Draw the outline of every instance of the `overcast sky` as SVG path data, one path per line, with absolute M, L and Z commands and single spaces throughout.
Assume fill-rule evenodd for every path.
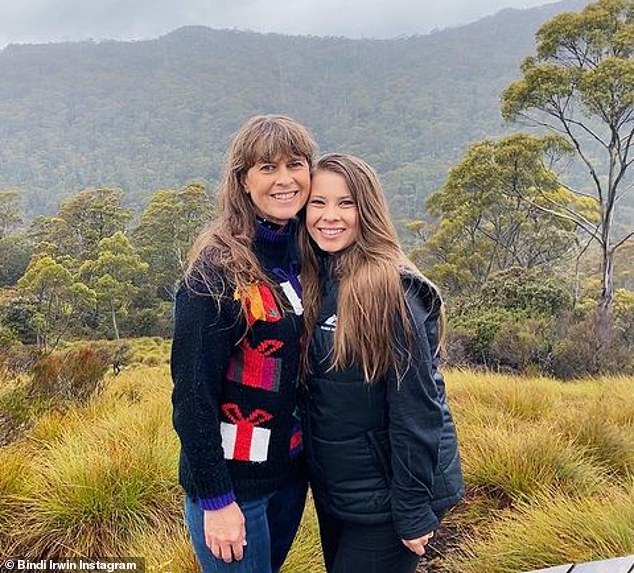
M 145 39 L 157 37 L 181 26 L 191 24 L 203 25 L 214 28 L 230 28 L 290 34 L 341 35 L 350 37 L 387 38 L 403 35 L 424 34 L 435 28 L 442 28 L 464 24 L 494 13 L 505 7 L 524 8 L 546 4 L 553 0 L 14 0 L 0 0 L 0 48 L 8 43 L 61 41 L 91 39 Z

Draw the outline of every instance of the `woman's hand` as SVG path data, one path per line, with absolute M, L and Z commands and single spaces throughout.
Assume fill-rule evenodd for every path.
M 229 505 L 217 510 L 204 510 L 204 528 L 205 540 L 207 545 L 215 557 L 229 563 L 235 560 L 240 561 L 243 557 L 243 547 L 246 543 L 245 519 L 238 503 L 234 502 Z
M 425 547 L 434 534 L 435 533 L 431 532 L 430 533 L 415 539 L 409 540 L 401 539 L 402 543 L 411 551 L 420 556 L 422 556 L 425 552 Z

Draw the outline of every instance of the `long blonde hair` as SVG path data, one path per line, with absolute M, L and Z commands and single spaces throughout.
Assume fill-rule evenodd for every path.
M 302 157 L 312 166 L 316 145 L 311 135 L 306 128 L 291 118 L 279 115 L 262 115 L 253 117 L 244 123 L 234 137 L 228 152 L 223 178 L 218 189 L 219 215 L 215 222 L 200 233 L 190 250 L 184 279 L 188 286 L 198 291 L 208 292 L 211 284 L 217 284 L 217 277 L 222 274 L 224 287 L 240 291 L 250 284 L 264 282 L 273 286 L 262 269 L 252 248 L 256 225 L 256 212 L 250 198 L 244 190 L 244 180 L 249 169 L 259 161 L 272 161 L 279 156 Z M 224 293 L 211 292 L 216 296 L 223 296 Z
M 317 161 L 314 172 L 328 171 L 342 176 L 356 205 L 358 230 L 356 241 L 341 253 L 336 254 L 334 272 L 339 281 L 337 304 L 337 321 L 331 367 L 338 369 L 358 363 L 368 383 L 386 374 L 391 367 L 401 368 L 412 342 L 412 329 L 401 279 L 402 271 L 411 272 L 430 284 L 434 292 L 438 292 L 406 257 L 399 243 L 395 227 L 391 221 L 384 193 L 376 172 L 363 160 L 350 155 L 332 153 L 323 156 Z M 303 224 L 299 241 L 302 257 L 302 280 L 306 330 L 309 338 L 313 332 L 319 312 L 321 288 L 316 247 Z

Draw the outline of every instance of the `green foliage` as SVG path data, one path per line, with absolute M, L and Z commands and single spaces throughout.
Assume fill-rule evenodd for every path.
M 524 269 L 519 267 L 512 267 L 492 274 L 479 293 L 459 300 L 452 308 L 449 336 L 449 358 L 452 363 L 475 364 L 507 368 L 527 372 L 550 372 L 551 352 L 556 333 L 554 325 L 566 320 L 572 305 L 572 299 L 568 286 L 560 277 L 541 268 Z
M 438 218 L 438 226 L 428 238 L 424 247 L 429 255 L 429 274 L 450 292 L 481 287 L 494 272 L 518 266 L 530 269 L 537 266 L 551 268 L 575 248 L 575 224 L 553 215 L 543 214 L 541 207 L 545 205 L 568 209 L 580 202 L 559 184 L 556 174 L 546 164 L 547 157 L 570 151 L 563 140 L 553 137 L 535 138 L 521 133 L 496 141 L 486 140 L 472 145 L 462 161 L 450 171 L 448 179 L 441 190 L 431 195 L 427 203 L 430 213 Z
M 117 314 L 126 314 L 131 299 L 139 290 L 139 285 L 144 279 L 148 269 L 148 265 L 142 261 L 122 232 L 116 232 L 113 236 L 104 238 L 99 242 L 96 260 L 88 260 L 81 266 L 80 273 L 86 281 L 94 290 L 98 301 L 102 302 L 110 311 L 115 338 L 119 339 L 119 331 L 117 323 Z
M 632 236 L 628 228 L 621 235 L 613 222 L 623 208 L 623 196 L 632 188 L 626 175 L 633 163 L 628 158 L 634 136 L 632 117 L 634 113 L 634 30 L 632 22 L 633 0 L 600 0 L 586 6 L 581 12 L 562 14 L 545 23 L 537 33 L 537 56 L 527 58 L 522 65 L 522 78 L 508 86 L 502 97 L 502 114 L 508 120 L 525 120 L 564 135 L 589 173 L 589 181 L 599 202 L 599 219 L 596 224 L 577 210 L 558 206 L 549 207 L 549 213 L 555 212 L 563 219 L 575 222 L 601 249 L 601 293 L 599 309 L 606 314 L 613 303 L 614 289 L 613 263 L 616 251 Z
M 452 362 L 461 356 L 469 362 L 482 363 L 486 364 L 490 362 L 490 349 L 502 325 L 506 323 L 515 322 L 517 317 L 510 311 L 503 309 L 483 309 L 478 312 L 472 312 L 458 316 L 451 324 L 450 358 Z M 452 350 L 458 357 L 452 356 Z M 452 346 L 458 346 L 458 349 L 453 349 Z
M 67 223 L 70 230 L 77 242 L 77 253 L 66 253 L 82 260 L 89 258 L 94 255 L 101 241 L 119 231 L 123 231 L 125 223 L 131 218 L 131 213 L 121 207 L 123 192 L 119 190 L 100 188 L 98 189 L 88 189 L 75 194 L 63 203 L 59 211 L 59 217 Z
M 86 189 L 73 195 L 64 201 L 55 217 L 38 217 L 31 226 L 30 236 L 37 242 L 39 251 L 53 256 L 65 255 L 81 261 L 94 257 L 100 241 L 124 229 L 126 223 L 131 217 L 131 212 L 122 207 L 123 191 L 114 189 L 100 188 L 96 189 Z
M 21 205 L 21 198 L 18 192 L 14 191 L 0 191 L 0 241 L 6 238 L 10 231 L 22 222 Z
M 158 296 L 164 299 L 171 299 L 174 294 L 175 285 L 185 270 L 187 253 L 196 237 L 204 225 L 210 221 L 213 215 L 212 207 L 203 185 L 191 184 L 178 191 L 172 190 L 162 190 L 155 193 L 141 216 L 140 224 L 134 231 L 134 241 L 143 260 L 149 264 L 151 282 Z
M 479 298 L 485 306 L 490 307 L 500 306 L 511 311 L 524 312 L 531 316 L 539 316 L 550 317 L 571 309 L 572 305 L 572 296 L 568 287 L 560 278 L 539 268 L 524 269 L 520 267 L 513 267 L 498 272 L 491 276 L 482 289 Z
M 33 244 L 26 236 L 15 234 L 0 239 L 0 287 L 15 285 L 26 269 L 33 253 Z
M 55 347 L 70 325 L 71 321 L 95 303 L 95 293 L 84 284 L 76 280 L 70 270 L 63 264 L 47 254 L 39 258 L 33 258 L 25 273 L 18 282 L 18 290 L 21 295 L 34 298 L 36 309 L 29 321 L 29 326 L 34 329 L 37 335 L 38 344 L 46 348 L 51 342 Z
M 37 342 L 36 317 L 38 314 L 38 305 L 37 301 L 34 297 L 24 296 L 14 296 L 0 304 L 0 323 L 12 332 L 16 336 L 18 340 L 25 344 L 33 344 Z

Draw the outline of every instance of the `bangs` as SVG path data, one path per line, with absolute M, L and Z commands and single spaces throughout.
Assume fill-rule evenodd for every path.
M 278 121 L 263 121 L 250 135 L 250 141 L 245 142 L 243 159 L 244 163 L 243 168 L 247 170 L 259 161 L 268 162 L 272 161 L 280 156 L 297 157 L 305 158 L 312 167 L 312 160 L 315 150 L 315 145 L 311 137 L 306 130 L 294 122 Z

